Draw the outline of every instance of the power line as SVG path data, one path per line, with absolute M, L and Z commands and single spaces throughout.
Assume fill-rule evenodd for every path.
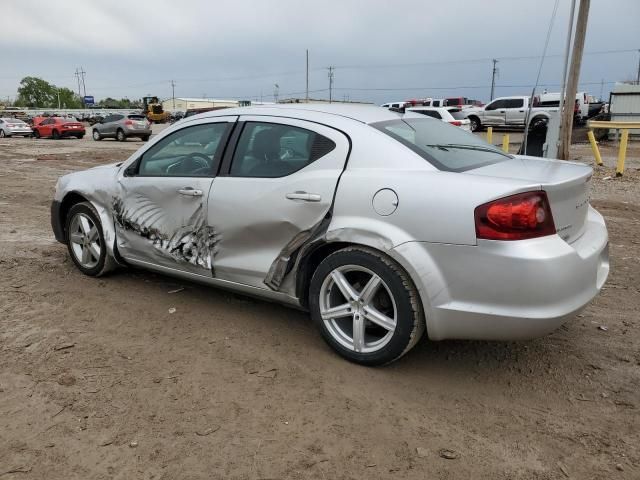
M 334 87 L 333 90 L 367 91 L 399 91 L 432 90 L 448 90 L 471 89 L 483 89 L 490 88 L 490 85 L 464 85 L 462 86 L 426 86 L 404 87 L 377 88 L 343 87 Z M 495 88 L 530 88 L 534 86 L 533 84 L 503 84 L 505 85 L 496 84 Z M 560 83 L 542 83 L 537 86 L 546 87 L 560 86 Z M 590 85 L 601 85 L 601 80 L 596 82 L 582 82 L 579 84 L 583 86 Z M 605 81 L 604 84 L 615 84 L 617 81 Z

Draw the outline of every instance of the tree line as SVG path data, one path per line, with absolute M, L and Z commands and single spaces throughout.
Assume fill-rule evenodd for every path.
M 59 87 L 41 78 L 30 76 L 26 76 L 19 82 L 18 95 L 13 104 L 6 106 L 37 108 L 55 108 L 78 109 L 83 107 L 83 99 L 69 88 L 65 87 Z M 96 106 L 102 108 L 141 108 L 142 100 L 131 100 L 127 98 L 118 99 L 107 97 L 96 103 Z

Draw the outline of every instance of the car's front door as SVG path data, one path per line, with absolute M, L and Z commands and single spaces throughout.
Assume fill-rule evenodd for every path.
M 125 259 L 211 277 L 211 265 L 215 244 L 214 232 L 207 223 L 207 200 L 212 182 L 220 165 L 221 157 L 227 142 L 230 131 L 237 117 L 219 117 L 190 123 L 155 142 L 133 161 L 124 166 L 119 173 L 117 188 L 112 203 L 118 251 Z
M 38 129 L 39 130 L 39 134 L 43 137 L 47 137 L 52 135 L 52 125 L 54 124 L 54 120 L 51 118 L 46 118 L 40 125 Z
M 278 289 L 297 249 L 314 234 L 318 234 L 331 207 L 338 180 L 345 166 L 349 150 L 349 140 L 344 134 L 330 127 L 300 120 L 257 116 L 241 117 L 233 136 L 238 139 L 233 154 L 226 155 L 220 174 L 214 181 L 209 201 L 208 219 L 216 234 L 216 255 L 213 263 L 214 277 L 261 288 Z
M 484 118 L 482 121 L 483 124 L 489 126 L 494 125 L 504 125 L 506 120 L 505 100 L 501 99 L 497 99 L 492 102 L 485 107 L 485 111 Z

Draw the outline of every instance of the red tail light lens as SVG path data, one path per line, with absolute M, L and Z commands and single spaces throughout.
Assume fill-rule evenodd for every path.
M 542 191 L 537 191 L 518 194 L 496 200 L 480 206 L 475 209 L 475 222 L 477 238 L 493 240 L 521 240 L 556 234 L 555 227 L 546 192 Z
M 124 122 L 126 126 L 127 124 L 128 126 L 133 125 L 133 121 L 131 120 L 127 120 Z
M 461 126 L 462 124 L 462 122 L 457 120 L 453 121 L 449 121 L 450 124 L 456 126 Z

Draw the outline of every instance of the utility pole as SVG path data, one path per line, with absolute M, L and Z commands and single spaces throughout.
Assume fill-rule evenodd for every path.
M 86 96 L 85 77 L 86 72 L 83 69 L 83 67 L 80 67 L 80 73 L 83 90 L 83 95 Z
M 274 84 L 274 92 L 273 97 L 274 95 L 274 101 L 277 105 L 278 101 L 279 91 L 279 86 L 276 82 L 276 84 Z
M 74 74 L 77 80 L 78 86 L 78 95 L 79 97 L 83 96 L 81 95 L 80 76 L 79 70 L 77 67 L 76 70 Z
M 175 84 L 174 80 L 171 80 L 172 94 L 172 108 L 174 112 L 175 110 Z
M 490 97 L 490 101 L 492 101 L 494 97 L 495 83 L 496 76 L 498 72 L 498 70 L 496 66 L 498 62 L 498 60 L 497 59 L 493 59 L 492 79 Z
M 638 51 L 639 54 L 638 67 L 636 82 L 636 84 L 640 85 L 640 48 Z
M 307 104 L 309 101 L 309 51 L 307 48 L 306 53 L 306 94 L 305 99 Z M 640 74 L 640 65 L 639 67 L 639 76 Z
M 329 103 L 332 103 L 332 91 L 333 87 L 334 71 L 335 67 L 331 66 L 328 67 L 329 88 Z
M 573 107 L 575 102 L 585 41 L 589 10 L 590 4 L 590 0 L 580 0 L 576 24 L 576 28 L 571 58 L 571 62 L 567 80 L 566 97 L 566 104 L 564 108 L 560 113 L 561 117 L 560 142 L 558 152 L 558 159 L 569 160 L 569 151 L 571 139 L 574 111 Z

